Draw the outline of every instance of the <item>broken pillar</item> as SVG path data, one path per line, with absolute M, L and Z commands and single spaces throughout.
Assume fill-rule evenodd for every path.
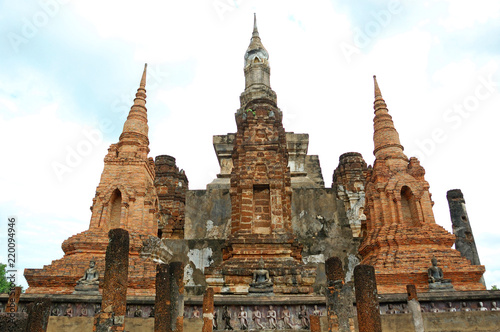
M 325 261 L 325 267 L 327 279 L 327 307 L 328 331 L 350 332 L 349 321 L 349 313 L 351 312 L 352 300 L 347 294 L 349 293 L 349 289 L 344 289 L 344 273 L 341 260 L 337 257 L 331 257 Z
M 313 332 L 321 332 L 320 317 L 321 316 L 315 315 L 311 315 L 310 318 L 310 331 Z
M 105 263 L 105 270 L 101 310 L 94 318 L 94 332 L 117 331 L 124 331 L 125 324 L 124 323 L 126 312 L 126 298 L 128 282 L 129 252 L 129 231 L 119 228 L 109 230 L 108 236 L 110 240 L 106 250 Z
M 170 295 L 171 331 L 176 332 L 183 332 L 184 299 L 184 268 L 183 263 L 179 262 L 172 262 L 169 264 L 170 284 Z
M 37 300 L 32 303 L 28 304 L 27 313 L 28 314 L 26 331 L 33 332 L 46 332 L 50 315 L 51 304 L 51 300 L 47 298 Z
M 214 292 L 213 288 L 208 287 L 210 288 L 207 288 L 203 298 L 203 322 L 204 320 L 202 332 L 212 332 L 213 330 L 214 308 Z
M 416 286 L 413 284 L 406 286 L 407 290 L 408 300 L 408 306 L 409 310 L 412 315 L 413 324 L 414 326 L 415 332 L 424 332 L 424 325 L 421 310 L 420 304 L 418 300 Z
M 455 236 L 455 247 L 463 257 L 467 258 L 473 265 L 481 265 L 470 222 L 467 214 L 465 201 L 462 193 L 460 189 L 454 189 L 447 192 L 447 196 L 452 224 L 453 233 Z M 481 277 L 481 282 L 485 285 L 484 277 Z
M 160 332 L 167 331 L 171 324 L 170 299 L 170 285 L 169 264 L 158 264 L 156 268 L 157 272 L 156 277 L 156 290 L 155 303 L 154 310 L 155 308 L 154 317 L 154 332 Z
M 373 266 L 361 264 L 355 267 L 354 272 L 355 293 L 359 332 L 382 332 L 379 304 L 377 297 L 377 288 L 375 276 L 375 270 Z

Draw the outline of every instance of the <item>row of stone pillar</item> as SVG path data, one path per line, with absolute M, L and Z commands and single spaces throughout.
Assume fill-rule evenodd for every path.
M 129 233 L 123 229 L 112 229 L 109 233 L 109 244 L 106 251 L 106 258 L 101 311 L 94 316 L 94 332 L 115 331 L 125 331 L 126 298 L 128 279 L 129 251 Z M 172 262 L 168 264 L 158 264 L 156 278 L 155 318 L 154 331 L 183 332 L 184 290 L 184 271 L 183 264 L 179 262 Z M 341 260 L 335 256 L 326 261 L 325 266 L 327 281 L 326 301 L 327 305 L 328 331 L 350 332 L 354 330 L 353 316 L 352 312 L 353 294 L 352 286 L 344 283 L 344 273 Z M 354 270 L 354 280 L 358 326 L 359 332 L 381 332 L 382 328 L 374 268 L 368 265 L 357 265 Z M 51 303 L 50 299 L 40 299 L 29 305 L 27 331 L 34 332 L 45 332 L 47 328 L 50 312 Z M 202 332 L 212 332 L 214 324 L 214 290 L 208 287 L 203 299 L 203 327 Z M 408 306 L 411 313 L 416 332 L 424 332 L 423 322 L 415 286 L 408 284 Z M 310 316 L 310 323 L 311 332 L 320 332 L 320 325 L 319 316 Z M 17 308 L 20 294 L 20 287 L 10 295 L 9 302 Z
M 332 257 L 325 262 L 325 267 L 327 279 L 327 303 L 328 331 L 349 332 L 354 331 L 353 317 L 352 312 L 353 292 L 352 287 L 344 283 L 344 273 L 341 260 L 337 257 Z M 354 281 L 358 327 L 358 332 L 382 332 L 382 327 L 375 275 L 375 269 L 369 265 L 357 265 L 354 270 Z M 412 317 L 415 332 L 424 332 L 424 325 L 415 285 L 407 285 L 408 301 L 408 307 Z M 320 332 L 319 323 L 317 329 L 313 329 L 311 320 L 311 332 Z
M 106 261 L 101 310 L 94 318 L 94 332 L 125 331 L 126 297 L 128 278 L 129 236 L 127 231 L 123 229 L 112 229 L 109 233 L 109 243 L 106 252 Z M 154 310 L 154 317 L 155 321 L 154 332 L 183 332 L 184 296 L 184 270 L 182 262 L 172 262 L 168 264 L 158 264 L 156 276 L 156 294 Z

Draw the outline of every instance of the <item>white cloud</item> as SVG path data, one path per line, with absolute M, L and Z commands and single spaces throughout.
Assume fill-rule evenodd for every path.
M 473 2 L 469 1 L 463 1 L 443 0 L 448 4 L 449 16 L 441 20 L 441 24 L 450 31 L 455 30 L 469 28 L 473 27 L 477 24 L 482 24 L 492 19 L 497 19 L 500 14 L 500 4 L 498 1 L 490 0 L 477 0 Z

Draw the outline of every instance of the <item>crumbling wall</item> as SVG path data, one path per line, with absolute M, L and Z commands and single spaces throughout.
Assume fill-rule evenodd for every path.
M 354 239 L 345 210 L 344 202 L 338 199 L 333 189 L 327 188 L 307 188 L 303 189 L 295 188 L 292 195 L 292 229 L 298 240 L 303 246 L 302 256 L 304 264 L 312 264 L 318 268 L 317 278 L 314 288 L 316 292 L 321 292 L 326 282 L 324 270 L 324 260 L 335 255 L 343 260 L 346 273 L 346 281 L 350 281 L 354 267 L 360 261 L 357 257 L 357 248 L 359 244 L 359 239 Z M 198 294 L 205 285 L 202 274 L 203 268 L 219 262 L 222 256 L 222 248 L 230 232 L 231 204 L 228 189 L 213 189 L 211 190 L 189 190 L 186 196 L 185 238 L 189 241 L 182 245 L 172 241 L 173 250 L 186 265 L 185 274 L 185 281 L 187 289 L 190 294 Z M 178 254 L 182 252 L 182 259 Z

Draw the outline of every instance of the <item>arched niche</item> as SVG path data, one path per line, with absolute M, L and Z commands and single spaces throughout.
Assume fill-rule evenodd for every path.
M 418 212 L 417 203 L 416 199 L 410 187 L 406 186 L 402 186 L 401 191 L 401 209 L 403 217 L 403 221 L 413 226 L 419 226 L 420 224 L 418 216 Z
M 109 225 L 109 229 L 119 228 L 121 224 L 121 216 L 122 196 L 121 192 L 119 189 L 115 189 L 112 194 L 111 196 L 110 203 L 110 212 Z

